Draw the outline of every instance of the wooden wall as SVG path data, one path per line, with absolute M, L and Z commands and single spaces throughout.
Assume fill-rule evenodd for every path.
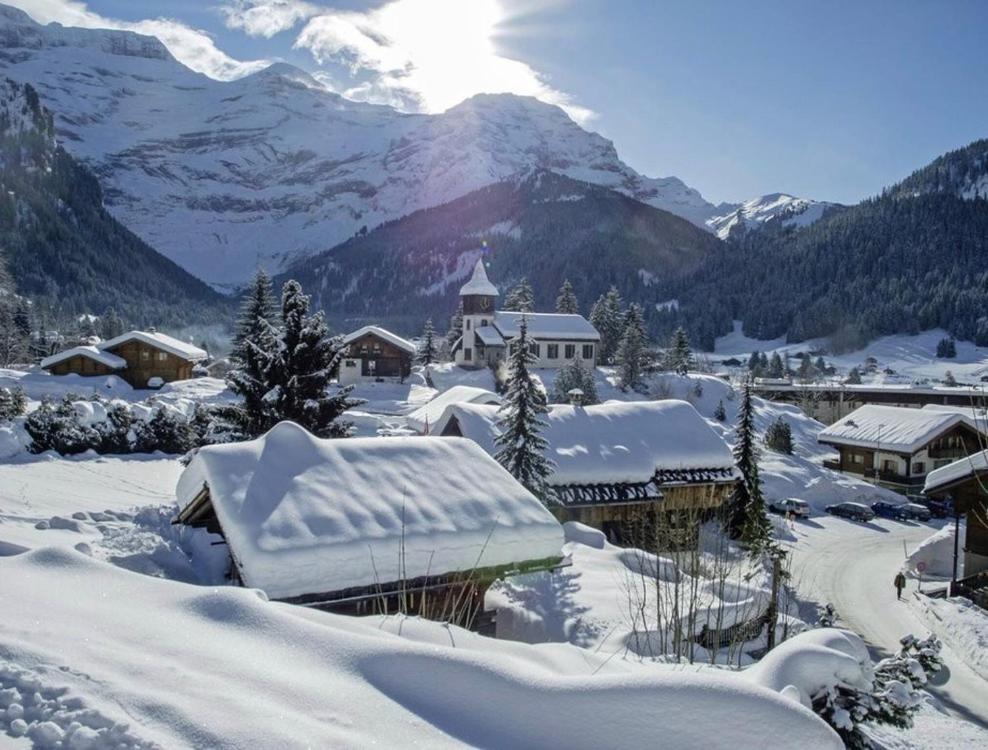
M 165 382 L 192 378 L 193 363 L 138 340 L 131 340 L 121 344 L 108 351 L 126 360 L 128 365 L 127 369 L 119 372 L 121 377 L 136 388 L 145 388 L 152 377 L 159 377 Z
M 99 362 L 84 356 L 78 355 L 57 363 L 47 369 L 54 375 L 78 374 L 84 376 L 103 376 L 118 373 L 116 371 Z
M 370 373 L 368 369 L 367 362 L 372 360 L 376 361 L 375 374 L 380 377 L 398 377 L 402 379 L 410 375 L 412 355 L 369 331 L 349 344 L 348 349 L 349 358 L 362 360 L 361 374 L 367 377 Z

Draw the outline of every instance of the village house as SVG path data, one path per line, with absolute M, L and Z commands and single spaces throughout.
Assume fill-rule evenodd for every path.
M 461 385 L 456 385 L 444 391 L 428 402 L 405 417 L 406 424 L 417 432 L 424 434 L 429 434 L 431 426 L 441 418 L 447 407 L 453 404 L 469 403 L 476 404 L 499 405 L 503 402 L 499 395 L 489 390 L 473 386 Z
M 152 329 L 145 331 L 133 330 L 109 340 L 93 345 L 76 346 L 45 358 L 41 361 L 41 367 L 54 375 L 74 374 L 84 376 L 98 376 L 117 375 L 135 388 L 156 388 L 168 382 L 192 378 L 194 365 L 208 357 L 204 350 Z
M 356 615 L 403 611 L 487 630 L 494 616 L 482 609 L 487 586 L 506 574 L 555 568 L 562 562 L 563 530 L 558 522 L 533 495 L 471 441 L 429 437 L 318 439 L 293 422 L 283 422 L 253 441 L 202 447 L 178 481 L 177 494 L 179 509 L 175 523 L 204 528 L 223 537 L 230 552 L 232 577 L 238 584 L 263 590 L 272 599 Z
M 463 307 L 462 336 L 454 343 L 452 351 L 456 364 L 462 367 L 475 368 L 484 367 L 501 361 L 510 353 L 513 340 L 518 336 L 521 319 L 525 317 L 531 349 L 536 358 L 535 368 L 560 368 L 576 360 L 591 368 L 595 366 L 600 336 L 594 327 L 581 315 L 548 313 L 525 313 L 494 310 L 499 291 L 488 279 L 482 259 L 478 259 L 470 279 L 461 289 L 459 294 Z
M 921 489 L 928 473 L 979 450 L 985 436 L 973 417 L 959 409 L 937 408 L 911 408 L 868 404 L 860 407 L 844 418 L 823 430 L 818 437 L 818 442 L 836 448 L 840 459 L 824 461 L 826 468 L 859 475 L 868 480 L 897 491 L 907 492 Z
M 937 498 L 948 498 L 953 501 L 955 514 L 966 519 L 966 530 L 963 546 L 963 578 L 952 585 L 951 595 L 962 595 L 971 598 L 984 608 L 988 608 L 988 450 L 983 450 L 930 472 L 926 478 L 923 491 L 926 496 Z
M 616 543 L 635 543 L 643 520 L 652 521 L 657 514 L 668 513 L 678 520 L 690 515 L 697 521 L 725 503 L 734 487 L 737 477 L 731 450 L 689 403 L 676 400 L 644 402 L 613 402 L 591 406 L 557 405 L 550 408 L 542 435 L 549 442 L 545 455 L 553 462 L 547 497 L 557 518 L 581 522 L 602 530 Z M 431 435 L 468 437 L 493 456 L 498 452 L 495 440 L 500 433 L 498 407 L 473 404 L 453 404 L 429 431 Z
M 339 383 L 345 385 L 363 381 L 395 380 L 401 383 L 410 374 L 412 363 L 417 350 L 413 343 L 379 326 L 367 325 L 345 336 L 343 340 L 347 350 L 339 369 Z

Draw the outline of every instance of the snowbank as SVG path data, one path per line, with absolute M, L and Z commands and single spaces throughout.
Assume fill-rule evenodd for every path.
M 261 588 L 272 598 L 286 598 L 474 569 L 558 557 L 563 543 L 562 528 L 545 507 L 504 469 L 469 440 L 426 437 L 319 440 L 294 423 L 284 421 L 257 440 L 203 447 L 178 482 L 177 494 L 181 508 L 193 502 L 204 486 L 208 486 L 211 501 L 245 585 Z
M 488 653 L 479 638 L 437 623 L 416 623 L 406 640 L 365 621 L 265 601 L 253 591 L 234 588 L 207 589 L 135 575 L 73 552 L 47 549 L 0 560 L 0 597 L 5 613 L 0 648 L 4 656 L 0 696 L 22 699 L 28 734 L 79 732 L 81 741 L 95 734 L 103 746 L 152 742 L 170 748 L 429 746 L 535 747 L 549 745 L 576 749 L 608 747 L 655 748 L 657 739 L 679 750 L 723 748 L 841 748 L 831 728 L 798 703 L 736 675 L 636 666 L 559 645 L 548 652 L 536 646 L 493 642 Z M 9 706 L 0 728 L 12 735 L 13 729 Z
M 463 385 L 457 385 L 439 394 L 429 402 L 417 409 L 406 417 L 406 421 L 409 427 L 422 434 L 430 432 L 430 427 L 438 422 L 449 405 L 460 403 L 485 404 L 501 404 L 501 398 L 494 392 L 478 387 Z
M 926 565 L 922 577 L 926 579 L 937 579 L 950 580 L 953 573 L 954 529 L 953 522 L 944 526 L 918 545 L 908 556 L 903 565 L 905 572 L 914 577 L 919 577 L 917 565 L 920 561 Z M 961 523 L 960 530 L 958 565 L 958 577 L 963 577 L 964 556 L 963 552 L 966 529 L 966 523 Z
M 983 678 L 988 681 L 988 613 L 964 597 L 954 597 L 946 599 L 932 599 L 918 594 L 910 600 L 913 608 L 928 627 L 935 634 L 973 670 Z

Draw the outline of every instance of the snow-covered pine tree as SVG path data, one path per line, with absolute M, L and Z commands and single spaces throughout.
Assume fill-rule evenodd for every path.
M 500 409 L 498 422 L 501 432 L 495 439 L 497 450 L 494 458 L 526 488 L 545 502 L 546 498 L 545 485 L 552 468 L 550 461 L 544 455 L 548 445 L 541 433 L 546 423 L 540 418 L 548 412 L 545 394 L 529 372 L 529 368 L 536 360 L 527 336 L 527 321 L 523 315 L 519 325 L 519 334 L 511 344 L 507 393 Z
M 24 335 L 23 327 L 18 323 L 17 315 L 19 299 L 16 294 L 12 276 L 8 272 L 4 256 L 0 252 L 0 366 L 5 366 L 24 361 L 29 357 L 29 338 Z
M 765 435 L 765 443 L 767 447 L 777 452 L 789 455 L 793 454 L 793 441 L 791 427 L 780 415 L 767 429 Z
M 774 352 L 770 358 L 769 367 L 767 371 L 767 377 L 775 379 L 780 379 L 785 377 L 784 365 L 781 357 L 778 352 Z
M 599 354 L 599 360 L 603 365 L 612 363 L 623 332 L 624 322 L 622 311 L 622 300 L 616 287 L 612 286 L 607 293 L 601 296 L 594 305 L 591 311 L 590 318 L 591 323 L 600 335 Z
M 684 376 L 696 366 L 688 337 L 683 327 L 679 327 L 673 334 L 666 357 L 666 368 Z
M 439 351 L 435 340 L 436 336 L 431 317 L 426 320 L 421 339 L 416 356 L 418 363 L 424 366 L 432 365 L 439 360 Z
M 352 423 L 339 419 L 345 411 L 362 402 L 349 397 L 354 387 L 348 386 L 337 389 L 331 396 L 328 392 L 331 376 L 343 355 L 344 347 L 341 337 L 330 337 L 322 311 L 309 316 L 310 300 L 296 280 L 289 280 L 283 287 L 281 311 L 282 326 L 277 339 L 273 355 L 269 359 L 264 378 L 268 389 L 263 399 L 274 421 L 287 420 L 296 422 L 315 435 L 322 437 L 344 437 L 350 434 Z
M 641 315 L 641 308 L 633 303 L 629 308 L 625 322 L 624 330 L 615 355 L 615 362 L 617 366 L 622 390 L 639 389 L 643 384 L 643 366 L 648 358 L 647 353 L 647 344 L 644 338 L 644 326 Z
M 256 437 L 264 433 L 277 421 L 271 413 L 271 405 L 264 399 L 271 387 L 268 381 L 268 372 L 274 352 L 277 335 L 277 309 L 270 278 L 263 269 L 258 269 L 244 298 L 240 315 L 236 323 L 233 344 L 230 358 L 234 366 L 227 376 L 227 386 L 242 399 L 240 406 L 226 413 L 233 420 L 229 428 L 249 438 Z
M 827 368 L 826 362 L 822 356 L 818 356 L 814 363 L 814 367 L 818 375 L 822 376 L 826 374 Z
M 12 388 L 0 387 L 0 421 L 11 420 L 26 413 L 27 401 L 23 388 L 16 386 Z
M 523 277 L 508 293 L 505 299 L 503 310 L 518 312 L 533 312 L 535 304 L 534 299 L 534 292 L 527 278 Z
M 453 347 L 457 341 L 461 338 L 463 330 L 463 303 L 461 299 L 458 304 L 453 316 L 451 317 L 449 328 L 446 334 L 447 353 L 452 352 Z
M 726 421 L 726 410 L 724 405 L 723 400 L 719 400 L 717 405 L 714 410 L 713 417 L 718 421 L 722 422 Z
M 759 377 L 764 374 L 761 368 L 760 361 L 760 353 L 756 350 L 751 353 L 747 366 L 747 368 L 751 377 Z
M 110 307 L 105 313 L 100 321 L 100 335 L 105 340 L 109 340 L 123 334 L 124 325 L 114 308 Z
M 946 370 L 943 381 L 945 385 L 953 387 L 959 385 L 951 370 Z
M 553 402 L 558 403 L 568 403 L 570 399 L 569 392 L 574 389 L 578 389 L 583 392 L 582 405 L 591 405 L 599 403 L 599 399 L 593 370 L 583 366 L 582 361 L 578 359 L 574 359 L 559 370 L 554 382 L 554 394 Z
M 571 283 L 569 279 L 565 279 L 559 291 L 556 301 L 556 312 L 563 314 L 579 314 L 579 305 Z
M 754 553 L 762 550 L 770 541 L 771 527 L 766 514 L 757 465 L 758 452 L 750 381 L 742 386 L 742 397 L 739 405 L 735 444 L 733 452 L 736 465 L 741 476 L 732 493 L 728 507 L 728 530 L 732 538 L 739 538 Z
M 859 368 L 855 366 L 850 371 L 845 381 L 845 384 L 861 384 L 862 380 L 861 375 Z

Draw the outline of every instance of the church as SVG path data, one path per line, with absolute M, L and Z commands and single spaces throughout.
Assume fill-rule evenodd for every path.
M 559 368 L 577 360 L 590 369 L 595 366 L 600 337 L 598 332 L 581 314 L 527 313 L 495 310 L 499 291 L 489 280 L 482 258 L 477 261 L 470 279 L 461 289 L 459 294 L 463 307 L 462 334 L 453 347 L 454 362 L 461 367 L 470 368 L 484 367 L 502 360 L 509 354 L 512 341 L 518 336 L 521 319 L 525 317 L 536 368 Z

